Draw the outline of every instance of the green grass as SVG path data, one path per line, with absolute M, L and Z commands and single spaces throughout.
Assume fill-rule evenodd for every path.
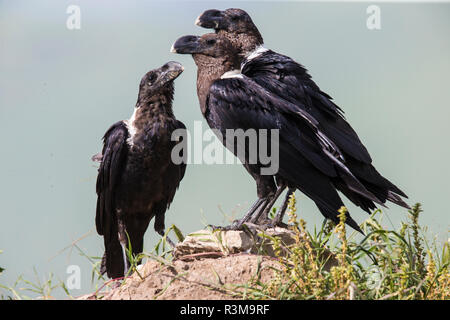
M 295 243 L 287 247 L 275 239 L 271 242 L 277 255 L 278 267 L 270 270 L 273 274 L 272 280 L 263 284 L 260 279 L 260 271 L 249 282 L 235 288 L 235 293 L 246 299 L 336 299 L 375 300 L 398 299 L 406 300 L 421 299 L 450 299 L 450 278 L 449 274 L 450 246 L 448 241 L 441 246 L 429 242 L 424 235 L 423 229 L 419 224 L 419 216 L 422 211 L 420 204 L 416 204 L 409 212 L 409 222 L 403 223 L 399 231 L 385 230 L 378 221 L 383 218 L 380 210 L 376 211 L 361 225 L 365 235 L 361 240 L 356 240 L 356 233 L 348 237 L 345 226 L 345 207 L 340 209 L 340 224 L 334 225 L 329 222 L 324 224 L 319 231 L 308 232 L 305 221 L 296 216 L 295 197 L 291 197 L 289 207 L 290 222 L 295 235 Z M 334 265 L 330 267 L 329 251 L 334 257 Z
M 366 235 L 362 237 L 355 232 L 348 235 L 345 226 L 345 207 L 340 209 L 340 223 L 336 225 L 325 221 L 320 228 L 307 229 L 305 221 L 297 217 L 295 196 L 291 196 L 288 210 L 289 222 L 295 236 L 295 243 L 288 245 L 283 244 L 280 239 L 261 233 L 260 235 L 269 241 L 276 256 L 276 266 L 266 270 L 260 263 L 250 282 L 224 287 L 231 296 L 246 299 L 362 299 L 376 300 L 397 299 L 450 299 L 450 277 L 449 273 L 450 251 L 450 241 L 440 244 L 427 240 L 426 228 L 420 226 L 419 219 L 422 209 L 420 204 L 416 204 L 409 212 L 407 221 L 401 224 L 400 230 L 388 230 L 382 227 L 383 214 L 380 210 L 376 211 L 360 226 Z M 20 276 L 12 286 L 0 285 L 8 294 L 0 297 L 4 299 L 52 299 L 54 290 L 63 290 L 69 299 L 73 298 L 63 282 L 50 274 L 42 280 L 35 270 L 35 280 L 30 280 Z M 136 272 L 140 277 L 137 266 L 145 258 L 155 260 L 164 265 L 171 265 L 172 255 L 165 239 L 171 231 L 181 242 L 184 238 L 182 232 L 175 226 L 171 226 L 150 253 L 144 253 L 134 256 L 130 245 L 127 253 L 130 263 L 130 272 Z M 75 242 L 71 246 L 90 262 L 92 267 L 91 279 L 94 293 L 98 293 L 104 288 L 113 284 L 99 273 L 100 257 L 87 255 Z M 260 280 L 263 271 L 272 273 L 271 281 L 265 283 Z M 2 274 L 8 271 L 0 268 L 0 284 Z
M 35 268 L 33 268 L 34 274 L 34 279 L 30 280 L 23 277 L 22 275 L 18 277 L 14 284 L 11 286 L 0 284 L 0 288 L 4 289 L 9 294 L 5 295 L 0 295 L 0 299 L 17 300 L 42 299 L 53 299 L 52 293 L 57 289 L 61 289 L 71 298 L 69 291 L 63 281 L 59 279 L 55 279 L 54 275 L 51 273 L 43 279 L 39 276 Z

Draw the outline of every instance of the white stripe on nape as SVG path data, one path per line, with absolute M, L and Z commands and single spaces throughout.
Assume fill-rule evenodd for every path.
M 249 53 L 246 57 L 246 61 L 249 61 L 260 56 L 263 53 L 269 50 L 262 45 L 260 45 L 253 51 Z
M 240 70 L 238 69 L 234 69 L 234 70 L 226 72 L 221 76 L 221 79 L 234 78 L 243 78 L 243 77 Z

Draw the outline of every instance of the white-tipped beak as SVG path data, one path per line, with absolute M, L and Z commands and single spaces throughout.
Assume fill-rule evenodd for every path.
M 176 53 L 176 49 L 174 47 L 174 43 L 171 47 L 170 52 L 175 53 Z
M 195 22 L 195 25 L 200 26 L 200 16 L 198 16 Z

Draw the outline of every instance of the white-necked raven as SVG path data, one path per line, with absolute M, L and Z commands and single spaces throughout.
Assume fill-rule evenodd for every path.
M 244 10 L 231 8 L 226 10 L 207 10 L 197 18 L 196 24 L 205 28 L 215 29 L 216 33 L 227 38 L 232 43 L 242 73 L 269 91 L 286 100 L 293 103 L 316 119 L 320 130 L 331 140 L 332 140 L 342 153 L 346 165 L 362 184 L 383 203 L 389 201 L 406 208 L 410 208 L 399 196 L 407 197 L 406 194 L 379 173 L 372 164 L 372 159 L 356 133 L 343 116 L 343 111 L 333 102 L 331 97 L 320 89 L 304 67 L 289 57 L 275 52 L 264 47 L 263 38 L 250 17 Z M 366 211 L 376 208 L 372 203 L 343 184 L 335 183 L 336 187 L 357 205 Z M 282 209 L 275 219 L 280 221 L 282 217 Z M 287 200 L 282 207 L 285 208 Z
M 97 178 L 96 191 L 98 195 L 96 215 L 96 224 L 97 232 L 104 237 L 105 252 L 101 264 L 101 272 L 112 278 L 124 276 L 128 270 L 126 251 L 129 236 L 133 254 L 142 253 L 144 234 L 150 221 L 155 218 L 154 228 L 160 235 L 164 235 L 164 216 L 185 173 L 186 163 L 174 164 L 170 155 L 176 142 L 171 140 L 172 132 L 177 129 L 185 129 L 184 124 L 175 118 L 172 108 L 174 89 L 174 81 L 183 71 L 182 65 L 176 62 L 168 62 L 161 67 L 148 72 L 141 80 L 137 102 L 131 119 L 117 122 L 108 129 L 103 138 L 104 144 L 101 156 L 94 156 L 101 162 Z
M 258 192 L 258 199 L 243 219 L 236 222 L 230 228 L 240 228 L 245 221 L 256 223 L 262 212 L 269 209 L 286 187 L 300 190 L 314 201 L 324 216 L 337 222 L 338 209 L 344 205 L 337 192 L 337 186 L 344 186 L 374 206 L 373 202 L 382 202 L 362 184 L 347 167 L 340 151 L 335 145 L 318 127 L 318 122 L 310 115 L 296 105 L 270 92 L 246 75 L 231 72 L 236 66 L 234 49 L 227 39 L 217 34 L 206 34 L 201 37 L 195 36 L 185 36 L 178 39 L 171 48 L 173 52 L 192 55 L 198 68 L 197 79 L 198 94 L 201 110 L 210 127 L 219 131 L 224 145 L 228 147 L 226 131 L 230 129 L 237 130 L 255 130 L 266 129 L 279 131 L 279 141 L 270 147 L 279 149 L 279 171 L 272 175 L 260 174 L 264 163 L 258 159 L 257 163 L 250 163 L 246 157 L 243 162 L 245 167 L 256 181 Z M 245 154 L 248 155 L 248 149 L 258 147 L 263 137 L 258 137 L 259 141 L 253 147 L 245 140 Z M 348 215 L 346 222 L 356 230 L 360 230 L 356 222 Z M 237 149 L 229 149 L 236 154 Z M 273 142 L 267 141 L 268 146 Z

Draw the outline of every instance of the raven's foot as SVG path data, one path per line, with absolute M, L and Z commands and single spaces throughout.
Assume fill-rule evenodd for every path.
M 167 236 L 166 235 L 165 239 L 168 244 L 169 244 L 172 249 L 175 249 L 176 246 L 174 242 Z
M 120 279 L 113 279 L 112 283 L 109 285 L 111 289 L 115 289 L 120 287 L 122 283 L 121 282 L 122 278 L 118 278 Z
M 164 229 L 161 229 L 157 230 L 157 233 L 160 234 L 163 240 L 164 241 L 169 244 L 169 246 L 173 249 L 175 249 L 176 246 L 174 242 L 164 233 Z
M 289 225 L 281 221 L 276 221 L 275 219 L 273 220 L 264 225 L 265 229 L 265 230 L 273 228 L 278 227 L 286 229 L 290 228 L 289 227 Z
M 242 231 L 249 232 L 249 230 L 252 234 L 256 234 L 259 231 L 264 231 L 265 229 L 264 225 L 254 224 L 250 222 L 246 222 L 241 220 L 234 220 L 231 225 L 225 226 L 221 226 L 209 225 L 207 226 L 213 229 L 213 231 L 219 230 L 222 231 L 232 231 L 230 230 L 238 231 Z
M 254 233 L 258 231 L 265 231 L 265 230 L 277 227 L 288 229 L 290 225 L 278 220 L 276 216 L 274 219 L 260 219 L 257 224 L 240 220 L 233 221 L 230 225 L 226 226 L 218 226 L 210 224 L 207 227 L 211 228 L 214 231 L 218 230 L 221 231 L 228 231 L 232 230 L 237 231 L 246 231 L 250 230 Z
M 211 228 L 213 231 L 218 230 L 225 230 L 223 229 L 227 227 L 222 226 L 212 225 L 213 224 L 208 224 L 207 227 Z
M 243 230 L 243 226 L 244 222 L 240 220 L 234 220 L 230 225 L 226 226 L 218 226 L 209 224 L 208 227 L 212 228 L 214 232 L 215 231 L 218 230 L 222 231 L 237 230 Z

